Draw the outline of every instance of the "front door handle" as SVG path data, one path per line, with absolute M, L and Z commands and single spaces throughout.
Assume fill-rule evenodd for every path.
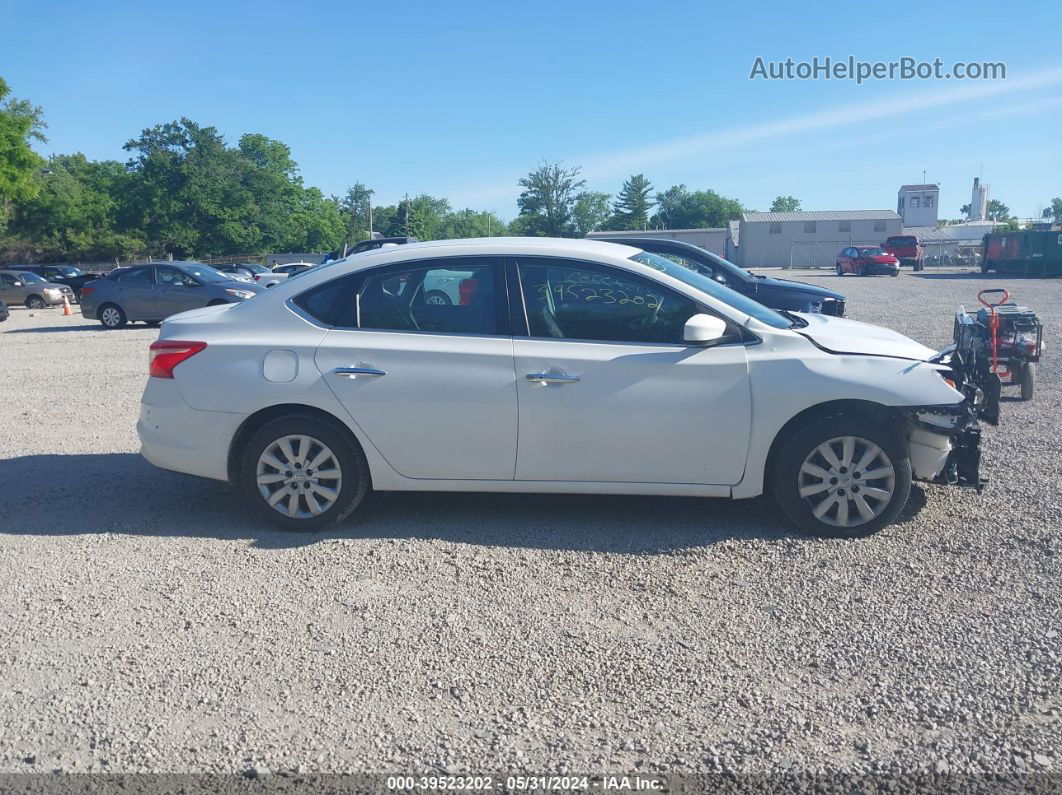
M 572 383 L 580 381 L 580 377 L 559 373 L 530 373 L 526 375 L 527 381 L 540 383 L 544 385 L 549 384 L 563 384 Z
M 369 367 L 337 367 L 332 372 L 333 374 L 346 376 L 350 378 L 356 378 L 357 376 L 378 377 L 386 375 L 386 371 Z

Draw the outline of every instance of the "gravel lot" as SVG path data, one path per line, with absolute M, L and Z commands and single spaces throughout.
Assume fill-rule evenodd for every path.
M 932 486 L 916 487 L 903 523 L 856 542 L 811 540 L 792 535 L 767 501 L 484 495 L 381 495 L 336 533 L 304 537 L 261 527 L 224 486 L 158 471 L 139 458 L 135 424 L 153 329 L 138 325 L 115 333 L 59 311 L 14 309 L 0 329 L 0 484 L 0 771 L 289 771 L 494 772 L 729 771 L 752 774 L 836 770 L 890 775 L 915 771 L 963 773 L 1062 772 L 1062 370 L 1062 281 L 999 279 L 949 272 L 841 280 L 822 271 L 791 275 L 847 292 L 851 317 L 892 326 L 936 348 L 948 344 L 956 305 L 974 305 L 978 288 L 1005 285 L 1042 314 L 1049 348 L 1033 403 L 1005 402 L 1001 426 L 987 429 L 983 470 L 993 479 L 984 495 Z

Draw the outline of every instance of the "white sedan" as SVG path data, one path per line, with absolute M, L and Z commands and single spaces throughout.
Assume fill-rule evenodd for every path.
M 893 331 L 832 316 L 775 312 L 690 269 L 640 249 L 599 241 L 504 238 L 431 242 L 380 249 L 299 276 L 239 304 L 201 309 L 167 318 L 152 352 L 138 429 L 146 459 L 163 468 L 238 484 L 258 513 L 294 530 L 334 527 L 358 507 L 368 489 L 626 494 L 749 498 L 769 491 L 796 526 L 813 534 L 849 537 L 865 535 L 893 521 L 908 499 L 912 477 L 980 488 L 976 392 L 935 352 Z M 430 285 L 453 284 L 447 301 L 432 300 Z

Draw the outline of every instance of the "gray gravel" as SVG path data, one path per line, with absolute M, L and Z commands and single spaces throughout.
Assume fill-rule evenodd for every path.
M 999 280 L 954 273 L 844 280 L 818 272 L 792 275 L 847 292 L 852 317 L 888 324 L 937 348 L 948 342 L 955 305 L 975 303 L 977 288 L 1005 284 L 1042 313 L 1049 350 L 1034 403 L 1006 402 L 1002 425 L 986 432 L 984 469 L 994 481 L 983 495 L 931 486 L 917 487 L 903 523 L 858 542 L 808 540 L 791 534 L 769 504 L 686 499 L 426 494 L 377 496 L 362 515 L 334 533 L 303 538 L 260 526 L 224 486 L 158 471 L 138 458 L 134 425 L 154 328 L 105 332 L 78 316 L 16 308 L 0 329 L 0 485 L 0 771 L 599 771 L 806 771 L 1000 773 L 1062 770 L 1062 539 L 1062 371 L 1062 281 Z

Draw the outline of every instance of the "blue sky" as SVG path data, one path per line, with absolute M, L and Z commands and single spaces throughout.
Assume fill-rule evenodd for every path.
M 795 194 L 805 209 L 893 208 L 900 183 L 939 181 L 943 214 L 956 216 L 978 174 L 1016 215 L 1029 216 L 1062 191 L 1062 57 L 1057 46 L 1062 12 L 1056 4 L 989 3 L 933 4 L 838 3 L 572 2 L 231 2 L 0 2 L 0 72 L 17 95 L 43 106 L 49 127 L 45 153 L 81 151 L 90 157 L 126 159 L 121 145 L 145 127 L 184 116 L 216 127 L 233 143 L 244 132 L 261 132 L 290 144 L 307 183 L 337 195 L 356 180 L 375 188 L 377 203 L 392 203 L 405 192 L 447 196 L 456 207 L 486 208 L 513 217 L 518 178 L 544 158 L 582 166 L 592 188 L 614 193 L 630 173 L 643 172 L 661 189 L 675 183 L 711 188 L 763 211 L 777 194 Z M 750 81 L 754 57 L 775 60 L 851 56 L 861 60 L 994 61 L 1007 64 L 1007 81 Z

